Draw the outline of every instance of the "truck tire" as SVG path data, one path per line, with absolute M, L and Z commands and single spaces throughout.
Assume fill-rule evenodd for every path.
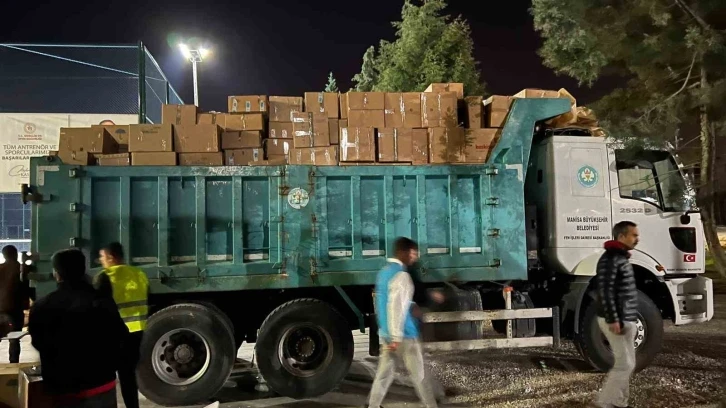
M 299 299 L 283 304 L 268 315 L 260 329 L 255 349 L 257 363 L 260 373 L 272 391 L 286 397 L 298 399 L 316 397 L 324 394 L 335 388 L 348 372 L 352 362 L 354 349 L 352 333 L 349 324 L 332 306 L 315 299 Z
M 191 405 L 205 402 L 211 398 L 221 389 L 231 373 L 236 357 L 236 352 L 233 332 L 224 315 L 216 309 L 198 304 L 177 304 L 161 310 L 150 317 L 143 338 L 141 348 L 141 358 L 137 371 L 139 389 L 143 395 L 155 403 L 166 406 L 183 405 Z
M 643 292 L 638 291 L 638 333 L 635 340 L 636 350 L 636 372 L 647 367 L 661 350 L 663 339 L 663 321 L 660 311 L 653 301 Z M 597 323 L 597 302 L 590 302 L 585 311 L 580 321 L 579 332 L 575 336 L 576 347 L 586 361 L 599 371 L 605 372 L 612 368 L 614 361 L 613 354 Z
M 466 322 L 442 323 L 433 324 L 429 323 L 422 325 L 422 336 L 425 342 L 433 342 L 474 340 L 483 339 L 484 325 L 484 321 L 470 321 Z M 445 302 L 439 306 L 431 301 L 430 312 L 449 312 L 472 311 L 483 311 L 482 299 L 481 295 L 477 289 L 466 288 L 460 289 L 447 288 L 444 292 Z

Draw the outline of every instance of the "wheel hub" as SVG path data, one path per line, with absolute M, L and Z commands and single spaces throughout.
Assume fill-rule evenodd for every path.
M 332 360 L 333 354 L 333 344 L 332 339 L 329 333 L 321 327 L 308 324 L 300 324 L 289 328 L 284 332 L 279 341 L 278 350 L 278 354 L 279 360 L 283 368 L 290 373 L 298 377 L 311 377 L 326 369 Z
M 152 366 L 156 375 L 165 383 L 176 386 L 188 385 L 197 381 L 206 373 L 211 362 L 211 349 L 205 338 L 195 331 L 188 329 L 177 329 L 169 332 L 160 337 L 156 342 L 152 352 Z
M 315 341 L 309 337 L 304 337 L 299 340 L 296 344 L 296 350 L 298 355 L 304 359 L 308 359 L 312 356 L 316 349 Z
M 183 344 L 176 347 L 174 351 L 174 359 L 177 363 L 182 364 L 188 364 L 193 359 L 194 355 L 194 351 L 188 344 Z

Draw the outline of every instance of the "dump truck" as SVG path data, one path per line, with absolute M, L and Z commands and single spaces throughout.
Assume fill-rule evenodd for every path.
M 704 277 L 704 236 L 698 212 L 691 204 L 687 178 L 677 158 L 667 150 L 643 150 L 635 154 L 617 143 L 579 129 L 549 129 L 544 121 L 570 111 L 568 99 L 515 99 L 498 142 L 485 163 L 464 165 L 392 166 L 222 166 L 218 167 L 144 166 L 113 167 L 64 165 L 57 157 L 31 158 L 31 183 L 22 187 L 23 201 L 32 204 L 32 246 L 25 263 L 33 267 L 30 277 L 38 297 L 54 290 L 51 262 L 53 252 L 73 246 L 86 252 L 91 273 L 101 270 L 95 256 L 102 245 L 117 240 L 126 248 L 126 262 L 144 270 L 149 276 L 151 314 L 144 336 L 138 373 L 140 390 L 148 399 L 163 405 L 188 405 L 211 398 L 229 378 L 239 345 L 255 342 L 255 359 L 262 380 L 277 394 L 294 398 L 316 397 L 337 387 L 353 361 L 353 330 L 370 331 L 371 353 L 377 352 L 373 286 L 397 236 L 408 236 L 418 242 L 421 255 L 419 276 L 431 289 L 448 288 L 448 303 L 423 317 L 427 327 L 434 327 L 428 350 L 468 350 L 497 347 L 557 346 L 562 338 L 572 339 L 582 356 L 597 369 L 606 370 L 614 361 L 609 346 L 597 327 L 592 291 L 596 265 L 614 224 L 625 219 L 638 224 L 643 238 L 631 258 L 638 285 L 637 368 L 647 367 L 661 347 L 665 318 L 678 325 L 705 322 L 713 317 L 712 281 Z

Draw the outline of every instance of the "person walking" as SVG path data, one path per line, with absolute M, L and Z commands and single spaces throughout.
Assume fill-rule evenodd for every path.
M 8 245 L 2 248 L 2 254 L 4 261 L 0 266 L 0 314 L 5 322 L 5 328 L 0 328 L 0 337 L 7 335 L 7 333 L 15 331 L 22 331 L 24 324 L 24 310 L 27 309 L 28 297 L 27 291 L 21 279 L 21 266 L 18 260 L 18 251 L 16 246 Z M 9 363 L 19 363 L 21 349 L 19 341 L 10 341 L 9 348 Z
M 127 408 L 139 408 L 138 387 L 136 377 L 136 370 L 140 357 L 140 348 L 148 316 L 148 291 L 149 283 L 146 274 L 138 268 L 124 264 L 124 254 L 122 245 L 116 241 L 99 250 L 100 261 L 104 269 L 95 278 L 94 285 L 103 295 L 112 297 L 116 304 L 121 317 L 128 328 L 128 334 L 123 341 L 122 360 L 118 373 L 122 397 Z
M 614 355 L 614 365 L 607 375 L 601 390 L 594 404 L 595 407 L 608 408 L 628 408 L 630 378 L 635 368 L 636 358 L 634 342 L 637 331 L 637 289 L 633 268 L 629 261 L 630 251 L 636 247 L 639 241 L 639 232 L 636 224 L 629 221 L 623 221 L 616 224 L 613 229 L 613 240 L 604 243 L 605 252 L 598 261 L 596 279 L 596 298 L 598 302 L 598 324 L 609 343 Z
M 394 258 L 389 259 L 387 264 L 378 274 L 375 287 L 376 314 L 379 330 L 379 337 L 384 343 L 379 360 L 378 369 L 371 390 L 368 403 L 368 408 L 379 408 L 387 393 L 395 377 L 395 358 L 401 359 L 407 370 L 416 393 L 427 408 L 437 407 L 437 403 L 426 375 L 421 344 L 419 340 L 420 333 L 416 319 L 412 314 L 414 290 L 414 284 L 408 270 L 418 259 L 418 247 L 415 242 L 402 236 L 394 242 Z
M 116 377 L 122 340 L 128 332 L 113 301 L 97 292 L 85 277 L 86 258 L 79 249 L 69 249 L 55 253 L 52 258 L 52 264 L 58 289 L 34 303 L 30 310 L 28 329 L 33 347 L 39 352 L 44 388 L 53 400 L 53 408 L 116 408 Z

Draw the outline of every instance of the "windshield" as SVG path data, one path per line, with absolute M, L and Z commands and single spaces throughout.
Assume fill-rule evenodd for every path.
M 645 151 L 633 152 L 622 150 L 616 150 L 616 157 L 620 195 L 622 197 L 648 202 L 668 212 L 683 212 L 691 208 L 692 194 L 678 166 L 670 153 L 663 151 Z

